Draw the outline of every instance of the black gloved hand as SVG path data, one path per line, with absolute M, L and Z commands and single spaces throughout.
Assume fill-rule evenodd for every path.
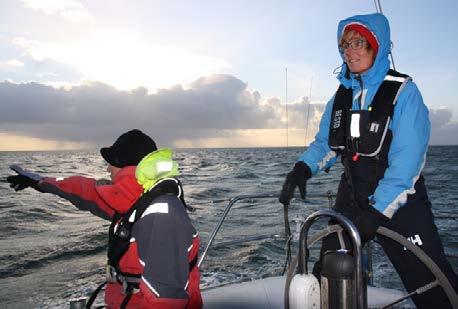
M 369 205 L 367 209 L 365 210 L 353 220 L 356 227 L 360 235 L 362 242 L 366 242 L 370 240 L 374 239 L 377 230 L 380 225 L 389 220 L 389 218 L 384 215 L 374 208 L 373 206 Z
M 16 191 L 20 191 L 28 187 L 32 187 L 38 191 L 42 192 L 38 185 L 38 181 L 28 177 L 24 175 L 15 175 L 11 176 L 8 176 L 6 180 L 10 183 L 10 187 L 12 188 Z
M 279 199 L 280 203 L 285 205 L 289 205 L 290 201 L 293 197 L 296 186 L 299 187 L 299 191 L 302 199 L 305 199 L 306 195 L 306 182 L 312 175 L 310 168 L 302 161 L 298 161 L 294 166 L 293 170 L 288 173 L 282 188 Z

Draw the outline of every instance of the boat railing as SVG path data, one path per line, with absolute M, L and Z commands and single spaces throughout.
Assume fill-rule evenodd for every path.
M 203 251 L 200 257 L 198 262 L 198 266 L 200 267 L 205 258 L 217 235 L 229 212 L 236 203 L 244 200 L 265 199 L 273 198 L 278 199 L 278 193 L 269 193 L 265 194 L 240 195 L 230 199 L 228 204 L 225 208 L 218 222 L 213 230 L 208 242 Z M 278 233 L 273 235 L 267 235 L 254 236 L 248 237 L 243 239 L 243 241 L 251 241 L 260 240 L 268 238 L 283 238 Z M 331 206 L 332 203 L 332 199 L 334 196 L 330 191 L 325 194 L 307 194 L 307 198 L 328 198 Z M 289 237 L 289 224 L 286 211 L 285 218 L 285 232 L 286 230 L 285 238 Z M 233 240 L 219 243 L 218 246 L 225 245 L 235 244 L 240 242 L 240 240 Z
M 310 215 L 306 220 L 301 227 L 300 235 L 303 235 L 304 227 L 307 231 L 311 224 L 316 221 L 319 217 L 338 217 L 338 222 L 342 225 L 330 225 L 305 240 L 299 240 L 299 244 L 303 243 L 310 247 L 317 241 L 332 233 L 342 234 L 343 230 L 353 236 L 356 241 L 353 245 L 353 253 L 356 258 L 356 267 L 355 274 L 356 284 L 355 295 L 360 308 L 364 308 L 365 300 L 367 294 L 362 291 L 364 288 L 364 279 L 361 255 L 361 243 L 359 234 L 351 221 L 342 215 L 332 210 L 320 210 Z M 401 235 L 384 227 L 379 227 L 376 233 L 387 237 L 397 242 L 418 257 L 431 272 L 435 278 L 433 281 L 386 306 L 383 308 L 388 308 L 399 303 L 415 294 L 420 294 L 437 286 L 441 286 L 446 294 L 453 308 L 458 308 L 458 297 L 448 279 L 440 269 L 424 251 L 420 248 Z M 200 267 L 205 258 L 229 212 L 238 201 L 259 199 L 278 198 L 278 194 L 269 193 L 267 194 L 241 195 L 230 199 L 219 220 L 212 232 L 209 240 L 202 253 L 198 262 L 198 266 Z M 287 207 L 285 207 L 285 233 L 284 237 L 278 234 L 272 235 L 264 235 L 247 237 L 242 240 L 233 240 L 221 242 L 217 246 L 235 244 L 247 241 L 254 241 L 269 238 L 285 238 L 288 243 L 293 236 L 288 235 L 289 227 L 289 222 L 287 216 Z M 305 252 L 303 248 L 300 248 L 296 257 L 290 264 L 287 277 L 293 274 L 299 262 L 304 260 Z M 331 207 L 334 195 L 329 191 L 325 194 L 308 194 L 306 198 L 327 198 Z M 371 276 L 371 243 L 367 244 L 369 263 L 369 276 Z M 302 263 L 301 269 L 306 269 L 306 264 Z M 368 278 L 370 284 L 372 278 Z M 306 226 L 307 219 L 309 222 Z

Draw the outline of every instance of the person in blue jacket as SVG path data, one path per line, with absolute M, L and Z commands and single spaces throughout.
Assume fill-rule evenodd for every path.
M 382 225 L 403 235 L 424 250 L 444 272 L 456 290 L 457 277 L 447 260 L 435 224 L 422 173 L 430 134 L 430 124 L 428 110 L 416 85 L 409 76 L 390 69 L 389 53 L 391 45 L 389 24 L 384 15 L 378 14 L 358 15 L 343 20 L 339 23 L 337 36 L 339 52 L 344 62 L 338 77 L 340 84 L 337 91 L 327 104 L 315 139 L 299 158 L 293 169 L 287 176 L 280 195 L 280 202 L 288 205 L 293 196 L 295 188 L 299 188 L 302 199 L 305 198 L 306 181 L 313 175 L 329 168 L 340 158 L 345 168 L 340 181 L 334 209 L 351 219 L 357 228 L 364 243 L 375 238 L 377 228 Z M 416 257 L 394 241 L 379 235 L 378 240 L 399 274 L 408 292 L 412 292 L 430 282 L 434 277 Z M 418 308 L 447 308 L 451 306 L 443 290 L 438 286 L 422 294 L 414 296 L 413 300 Z M 336 235 L 331 235 L 323 241 L 321 252 L 340 247 Z M 314 268 L 314 274 L 319 276 L 321 265 L 318 261 Z

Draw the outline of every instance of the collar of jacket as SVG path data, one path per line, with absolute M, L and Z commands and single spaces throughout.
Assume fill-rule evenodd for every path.
M 121 168 L 113 180 L 113 182 L 117 182 L 122 178 L 125 176 L 134 176 L 135 174 L 136 166 L 126 166 L 128 167 Z

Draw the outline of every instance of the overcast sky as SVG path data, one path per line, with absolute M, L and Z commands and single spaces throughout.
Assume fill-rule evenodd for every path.
M 139 1 L 109 0 L 89 1 L 67 0 L 2 0 L 0 7 L 0 150 L 55 149 L 90 147 L 111 144 L 119 134 L 133 128 L 139 128 L 152 136 L 160 146 L 186 147 L 286 146 L 286 115 L 288 115 L 288 145 L 304 145 L 313 138 L 325 103 L 338 87 L 333 70 L 342 63 L 336 47 L 336 28 L 339 20 L 354 14 L 375 12 L 374 1 L 335 0 L 319 1 L 174 1 Z M 458 60 L 456 56 L 458 31 L 457 6 L 455 1 L 382 0 L 382 7 L 391 24 L 396 69 L 412 76 L 422 92 L 432 123 L 432 144 L 458 144 Z M 288 72 L 287 94 L 285 67 Z

